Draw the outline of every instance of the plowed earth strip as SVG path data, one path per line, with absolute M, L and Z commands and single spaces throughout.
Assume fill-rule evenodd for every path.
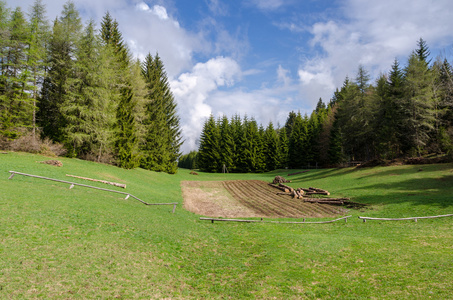
M 278 218 L 309 218 L 332 217 L 344 214 L 345 211 L 339 207 L 330 205 L 314 203 L 306 203 L 299 199 L 294 199 L 286 195 L 277 195 L 277 190 L 267 185 L 266 181 L 250 180 L 245 181 L 239 180 L 237 181 L 211 182 L 195 182 L 193 181 L 181 183 L 184 200 L 184 207 L 188 210 L 198 214 L 213 217 L 224 217 L 228 218 L 237 217 L 255 217 Z

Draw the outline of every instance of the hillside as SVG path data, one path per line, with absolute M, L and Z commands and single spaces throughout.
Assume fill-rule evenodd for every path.
M 181 181 L 246 180 L 270 181 L 277 175 L 287 176 L 288 171 L 278 171 L 262 174 L 209 174 L 191 175 L 183 169 L 174 175 L 152 172 L 141 169 L 127 170 L 75 159 L 58 158 L 63 164 L 63 168 L 37 163 L 52 158 L 24 153 L 0 154 L 0 297 L 5 298 L 149 298 L 153 299 L 236 298 L 286 299 L 315 298 L 421 298 L 427 295 L 437 299 L 448 298 L 452 289 L 453 259 L 453 218 L 393 222 L 373 221 L 362 223 L 356 216 L 403 217 L 453 214 L 453 164 L 402 166 L 356 169 L 324 169 L 291 176 L 291 186 L 320 186 L 337 195 L 350 197 L 355 201 L 371 205 L 365 210 L 350 210 L 351 217 L 347 223 L 293 225 L 261 223 L 246 224 L 230 223 L 213 223 L 198 220 L 200 216 L 182 209 Z M 69 174 L 126 183 L 126 191 L 148 202 L 179 202 L 174 215 L 170 206 L 146 206 L 131 198 L 76 186 L 72 189 L 66 184 L 19 176 L 8 180 L 10 170 L 33 174 L 123 191 L 119 188 L 64 176 Z

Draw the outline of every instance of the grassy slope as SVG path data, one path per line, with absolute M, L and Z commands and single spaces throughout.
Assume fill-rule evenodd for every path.
M 128 192 L 148 202 L 182 202 L 179 184 L 181 180 L 259 179 L 269 181 L 278 174 L 285 176 L 285 171 L 262 174 L 202 174 L 193 176 L 183 169 L 176 175 L 159 174 L 142 170 L 126 170 L 73 159 L 60 159 L 65 165 L 61 168 L 35 163 L 49 158 L 21 153 L 11 153 L 6 155 L 0 154 L 0 298 L 169 298 L 343 298 L 449 298 L 453 289 L 453 218 L 445 218 L 429 220 L 392 222 L 371 221 L 364 223 L 353 217 L 348 222 L 318 225 L 294 225 L 223 223 L 200 222 L 197 216 L 178 207 L 175 214 L 171 214 L 171 206 L 145 206 L 130 198 L 126 200 L 118 195 L 77 187 L 71 190 L 64 184 L 20 176 L 8 181 L 8 170 L 12 170 L 83 183 L 87 182 L 64 176 L 71 174 L 126 183 Z M 453 165 L 407 166 L 365 169 L 315 170 L 291 177 L 293 187 L 313 186 L 327 189 L 335 196 L 350 196 L 356 201 L 372 204 L 372 208 L 364 212 L 352 211 L 353 216 L 397 217 L 434 215 L 453 213 Z M 97 183 L 89 183 L 101 187 L 110 187 Z

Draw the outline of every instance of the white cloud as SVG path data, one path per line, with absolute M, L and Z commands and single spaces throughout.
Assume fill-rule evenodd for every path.
M 196 142 L 201 132 L 204 121 L 213 111 L 213 105 L 216 105 L 212 98 L 212 93 L 220 87 L 225 87 L 233 85 L 236 80 L 240 79 L 241 75 L 240 67 L 236 61 L 227 57 L 217 57 L 211 59 L 205 63 L 199 63 L 194 66 L 191 72 L 181 74 L 177 79 L 170 82 L 173 93 L 178 104 L 181 120 L 181 127 L 185 141 L 182 150 L 186 152 L 190 150 L 197 149 Z
M 289 86 L 292 82 L 290 75 L 290 71 L 285 69 L 280 65 L 279 64 L 277 71 L 277 77 L 279 82 L 283 83 L 284 86 Z
M 400 1 L 386 0 L 372 2 L 356 0 L 349 0 L 344 2 L 341 12 L 345 18 L 312 24 L 310 32 L 313 36 L 310 42 L 313 50 L 322 49 L 320 54 L 302 63 L 299 70 L 302 91 L 307 92 L 309 96 L 319 88 L 319 96 L 323 96 L 328 88 L 331 96 L 335 87 L 341 86 L 346 74 L 351 78 L 355 77 L 359 64 L 363 65 L 374 77 L 389 70 L 395 57 L 402 59 L 402 63 L 416 47 L 416 43 L 420 37 L 424 38 L 432 48 L 444 47 L 450 43 L 453 36 L 453 32 L 448 29 L 453 27 L 453 18 L 451 18 L 451 11 L 453 4 L 450 0 L 443 0 L 428 2 L 421 0 L 404 0 Z M 307 82 L 311 82 L 309 91 L 306 90 Z
M 251 4 L 255 5 L 256 6 L 260 9 L 265 10 L 274 10 L 284 5 L 284 1 L 282 0 L 250 0 Z

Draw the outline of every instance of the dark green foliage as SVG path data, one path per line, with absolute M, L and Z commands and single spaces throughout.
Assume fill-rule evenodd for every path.
M 178 168 L 193 169 L 191 170 L 196 169 L 199 167 L 197 166 L 198 152 L 196 151 L 192 151 L 188 154 L 182 155 L 181 156 L 178 162 Z
M 418 48 L 415 51 L 415 53 L 419 60 L 425 64 L 427 66 L 428 66 L 430 62 L 429 58 L 430 54 L 429 48 L 426 42 L 421 37 L 417 43 Z
M 407 88 L 403 102 L 403 111 L 402 113 L 404 122 L 402 125 L 405 132 L 404 137 L 404 152 L 410 155 L 416 154 L 420 156 L 425 145 L 429 138 L 429 133 L 433 128 L 433 123 L 434 119 L 433 112 L 433 91 L 432 89 L 433 75 L 431 70 L 427 68 L 427 64 L 416 55 L 411 55 L 405 71 Z
M 222 169 L 220 158 L 220 132 L 213 115 L 211 115 L 204 125 L 200 140 L 200 144 L 198 152 L 198 157 L 197 164 L 200 170 L 208 172 L 218 172 Z
M 29 74 L 27 64 L 28 43 L 29 37 L 28 25 L 22 11 L 19 6 L 13 11 L 9 20 L 7 18 L 8 13 L 2 4 L 0 10 L 2 37 L 6 39 L 2 41 L 1 73 L 0 92 L 0 134 L 10 139 L 16 138 L 28 127 L 32 126 L 32 102 L 28 93 L 30 89 L 29 82 Z
M 181 144 L 181 132 L 179 126 L 179 118 L 176 113 L 176 104 L 168 83 L 168 80 L 161 60 L 157 53 L 154 58 L 148 53 L 142 66 L 142 74 L 145 79 L 146 86 L 148 92 L 146 97 L 144 126 L 145 124 L 145 133 L 141 148 L 143 155 L 141 166 L 147 169 L 157 171 L 164 171 L 170 173 L 175 173 L 177 168 L 177 161 L 180 155 L 179 149 Z
M 308 163 L 307 150 L 308 135 L 307 126 L 307 120 L 303 118 L 299 112 L 294 119 L 293 127 L 291 133 L 289 141 L 289 168 L 302 168 L 306 167 Z
M 288 163 L 289 155 L 288 157 L 289 151 L 289 141 L 285 126 L 279 130 L 278 139 L 278 163 L 277 167 L 280 168 L 286 168 L 288 167 Z
M 221 120 L 220 119 L 218 123 L 221 138 L 220 143 L 220 163 L 222 167 L 222 172 L 227 170 L 232 172 L 235 168 L 234 161 L 234 155 L 236 146 L 233 135 L 233 128 L 226 116 L 223 116 Z
M 272 122 L 270 122 L 264 133 L 264 148 L 263 148 L 265 163 L 265 170 L 269 171 L 277 169 L 279 166 L 280 161 L 279 160 L 279 141 L 277 132 L 274 128 Z
M 137 167 L 139 164 L 138 141 L 135 119 L 133 113 L 135 105 L 133 101 L 133 94 L 130 88 L 122 88 L 120 100 L 117 111 L 117 119 L 115 135 L 116 135 L 115 144 L 115 149 L 117 165 L 123 168 L 130 169 Z
M 64 7 L 61 17 L 54 22 L 53 31 L 49 45 L 49 59 L 47 76 L 44 81 L 38 105 L 39 110 L 37 116 L 38 122 L 42 128 L 42 132 L 44 136 L 58 142 L 66 142 L 64 138 L 64 128 L 66 125 L 66 118 L 61 108 L 66 99 L 68 79 L 74 76 L 75 58 L 77 54 L 77 49 L 82 27 L 81 20 L 73 2 L 67 2 Z

